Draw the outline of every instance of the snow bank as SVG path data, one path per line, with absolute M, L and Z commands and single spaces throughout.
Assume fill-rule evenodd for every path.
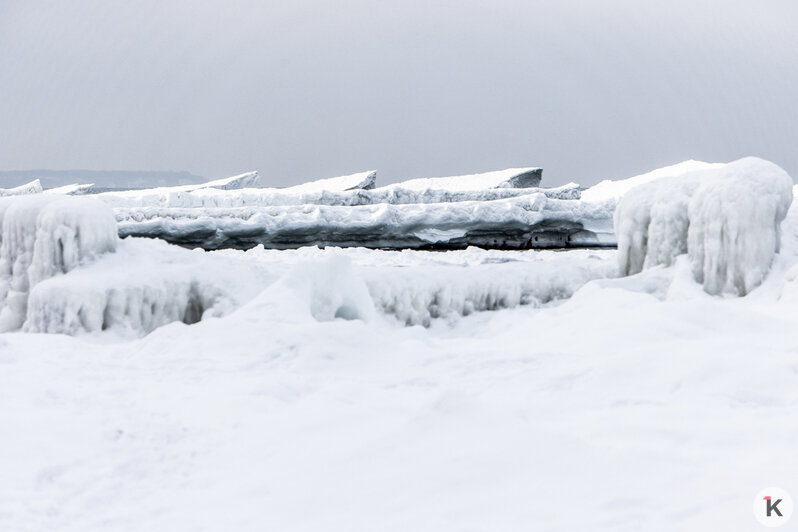
M 43 190 L 39 179 L 38 179 L 14 188 L 4 189 L 0 188 L 0 197 L 24 195 L 41 193 Z
M 549 252 L 534 252 L 537 260 L 474 264 L 466 268 L 431 266 L 420 266 L 412 268 L 395 268 L 365 272 L 370 293 L 377 310 L 394 317 L 403 324 L 429 326 L 433 319 L 451 319 L 479 312 L 513 308 L 524 305 L 538 307 L 550 302 L 568 298 L 578 289 L 591 280 L 612 276 L 614 268 L 611 261 L 602 259 L 601 253 L 574 251 L 566 254 Z
M 363 248 L 332 248 L 322 249 L 311 247 L 281 251 L 257 248 L 245 252 L 226 250 L 209 253 L 215 256 L 240 259 L 258 264 L 265 270 L 284 276 L 281 286 L 291 287 L 304 303 L 305 310 L 318 320 L 329 320 L 335 317 L 353 317 L 367 321 L 371 319 L 374 309 L 404 324 L 429 326 L 436 318 L 451 321 L 476 312 L 504 309 L 525 305 L 538 307 L 550 302 L 567 298 L 587 282 L 611 276 L 615 274 L 614 253 L 608 250 L 574 250 L 566 253 L 551 251 L 514 251 L 488 250 L 472 247 L 462 250 L 433 253 L 406 249 L 399 251 L 372 250 Z
M 33 332 L 73 334 L 110 330 L 127 335 L 141 335 L 172 322 L 195 323 L 204 318 L 226 315 L 247 301 L 274 279 L 274 275 L 242 264 L 238 261 L 214 257 L 204 252 L 187 250 L 157 240 L 143 239 L 125 239 L 119 243 L 117 251 L 64 275 L 50 278 L 35 285 L 30 292 L 27 308 L 25 330 Z
M 477 174 L 443 177 L 413 179 L 390 185 L 384 188 L 401 188 L 407 190 L 444 190 L 455 191 L 478 190 L 497 188 L 527 188 L 539 186 L 542 174 L 542 168 L 536 167 L 529 167 L 525 168 L 514 168 Z
M 618 260 L 621 275 L 629 275 L 656 265 L 670 265 L 679 254 L 689 254 L 695 280 L 710 294 L 724 293 L 745 295 L 762 282 L 779 247 L 780 224 L 785 217 L 792 200 L 792 180 L 782 169 L 772 163 L 757 158 L 749 157 L 724 165 L 717 165 L 670 178 L 653 180 L 635 187 L 622 197 L 614 214 L 615 230 L 618 241 Z
M 116 223 L 112 211 L 106 206 L 96 200 L 81 198 L 62 198 L 52 195 L 36 195 L 6 200 L 0 209 L 2 220 L 2 240 L 0 244 L 0 331 L 14 330 L 22 326 L 25 320 L 29 290 L 35 285 L 45 279 L 74 269 L 79 265 L 100 255 L 114 250 L 118 239 Z

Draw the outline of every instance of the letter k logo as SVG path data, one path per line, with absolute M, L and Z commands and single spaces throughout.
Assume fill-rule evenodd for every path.
M 776 516 L 782 517 L 782 514 L 778 507 L 779 503 L 781 503 L 783 499 L 777 499 L 774 504 L 771 496 L 766 496 L 762 498 L 766 501 L 766 514 L 769 518 L 775 511 Z

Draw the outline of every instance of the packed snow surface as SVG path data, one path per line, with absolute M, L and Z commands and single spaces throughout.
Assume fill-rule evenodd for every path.
M 362 250 L 224 251 L 209 255 L 279 265 L 278 277 L 234 313 L 190 325 L 172 323 L 139 340 L 116 340 L 113 329 L 77 338 L 59 335 L 7 334 L 0 336 L 2 452 L 7 459 L 0 480 L 0 527 L 4 530 L 108 531 L 119 530 L 376 530 L 752 530 L 751 499 L 764 486 L 774 484 L 795 493 L 795 418 L 798 413 L 796 377 L 798 299 L 785 300 L 780 294 L 795 293 L 796 279 L 774 276 L 744 299 L 723 299 L 704 294 L 685 261 L 627 278 L 589 282 L 560 305 L 530 305 L 432 322 L 430 327 L 408 327 L 371 307 L 367 281 L 356 269 L 369 267 L 388 276 L 418 267 L 421 282 L 435 262 L 453 272 L 484 264 L 485 274 L 502 283 L 490 262 L 529 255 L 594 260 L 582 252 L 387 252 Z M 779 259 L 778 273 L 797 264 L 793 255 Z M 563 496 L 580 511 L 562 513 Z
M 724 165 L 688 172 L 678 176 L 658 179 L 638 185 L 622 197 L 614 214 L 615 232 L 618 239 L 618 259 L 621 275 L 633 274 L 649 267 L 672 264 L 677 256 L 687 252 L 692 264 L 694 277 L 711 294 L 728 293 L 743 296 L 761 283 L 768 271 L 779 246 L 780 228 L 793 198 L 792 180 L 778 165 L 750 157 Z

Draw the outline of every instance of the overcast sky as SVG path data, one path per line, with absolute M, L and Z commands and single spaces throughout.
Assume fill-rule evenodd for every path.
M 412 177 L 459 174 L 517 166 L 542 165 L 545 185 L 623 177 L 689 158 L 725 162 L 748 154 L 768 158 L 798 177 L 798 0 L 522 1 L 231 1 L 0 0 L 0 169 L 186 170 L 212 179 L 257 168 L 269 184 L 280 185 L 376 168 L 383 182 Z

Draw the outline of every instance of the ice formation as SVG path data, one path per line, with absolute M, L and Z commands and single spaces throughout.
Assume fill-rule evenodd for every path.
M 44 190 L 43 192 L 47 194 L 76 195 L 83 195 L 95 193 L 95 188 L 93 183 L 89 183 L 81 184 L 75 183 Z
M 542 169 L 537 167 L 529 167 L 527 168 L 513 168 L 477 174 L 431 178 L 421 178 L 408 180 L 388 186 L 410 190 L 422 191 L 427 190 L 438 190 L 459 191 L 480 190 L 498 188 L 527 188 L 539 186 L 542 174 Z
M 2 240 L 0 244 L 0 331 L 14 330 L 22 326 L 26 316 L 29 290 L 36 284 L 52 276 L 71 271 L 79 265 L 100 255 L 114 250 L 118 240 L 116 223 L 112 211 L 102 203 L 92 199 L 78 198 L 63 198 L 53 195 L 38 194 L 19 198 L 7 199 L 0 202 L 0 213 L 2 229 Z
M 791 178 L 775 164 L 753 157 L 748 157 L 731 163 L 688 172 L 672 177 L 653 180 L 635 187 L 622 197 L 614 214 L 615 230 L 618 241 L 618 260 L 621 275 L 629 275 L 656 265 L 670 265 L 679 254 L 688 253 L 695 278 L 710 295 L 723 293 L 745 295 L 762 282 L 779 247 L 780 224 L 786 215 L 793 197 Z
M 113 207 L 158 206 L 164 207 L 181 205 L 194 206 L 215 200 L 204 200 L 211 197 L 223 202 L 235 201 L 235 198 L 248 198 L 271 194 L 276 195 L 293 196 L 325 191 L 341 192 L 374 185 L 375 171 L 363 173 L 320 180 L 282 189 L 276 188 L 252 188 L 260 186 L 260 179 L 257 172 L 252 172 L 233 177 L 201 184 L 102 193 L 97 197 Z
M 228 314 L 255 295 L 275 277 L 268 272 L 256 270 L 237 261 L 210 256 L 203 252 L 186 250 L 158 240 L 144 239 L 125 239 L 119 243 L 117 251 L 62 276 L 55 276 L 38 283 L 31 289 L 27 307 L 25 331 L 36 332 L 73 334 L 109 330 L 115 330 L 124 334 L 140 335 L 172 322 L 196 323 L 203 318 Z
M 28 183 L 12 188 L 6 189 L 0 188 L 0 197 L 24 195 L 41 193 L 43 191 L 39 178 Z
M 287 194 L 304 194 L 328 191 L 346 191 L 362 189 L 362 191 L 375 188 L 377 171 L 373 170 L 344 176 L 321 179 L 281 189 L 277 189 L 282 193 Z
M 503 248 L 564 247 L 580 245 L 600 245 L 612 241 L 612 210 L 601 204 L 550 198 L 540 192 L 490 201 L 466 201 L 446 203 L 384 204 L 354 206 L 302 205 L 213 208 L 119 208 L 115 210 L 121 236 L 145 236 L 162 238 L 188 247 L 199 246 L 209 250 L 229 247 L 245 249 L 260 244 L 272 248 L 289 248 L 304 245 L 360 246 L 383 248 L 420 248 L 434 245 L 450 248 L 461 248 L 471 245 Z

